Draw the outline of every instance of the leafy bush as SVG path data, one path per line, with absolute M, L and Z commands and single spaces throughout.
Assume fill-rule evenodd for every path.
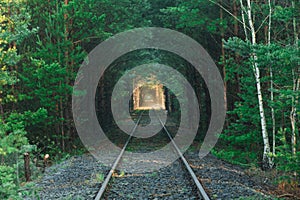
M 0 198 L 3 199 L 8 199 L 8 198 L 13 196 L 16 197 L 17 193 L 17 189 L 18 187 L 15 182 L 16 178 L 15 168 L 13 167 L 2 165 L 0 165 L 0 175 L 1 173 L 0 180 Z
M 23 153 L 28 152 L 35 150 L 36 146 L 29 144 L 27 137 L 26 126 L 36 124 L 39 120 L 43 120 L 48 115 L 45 109 L 40 109 L 35 112 L 27 111 L 23 113 L 17 113 L 13 112 L 6 118 L 5 123 L 0 118 L 0 158 L 1 156 L 0 171 L 1 176 L 0 179 L 0 199 L 21 199 L 18 192 L 20 187 L 20 180 L 23 174 L 23 173 L 19 171 L 19 166 L 23 164 Z

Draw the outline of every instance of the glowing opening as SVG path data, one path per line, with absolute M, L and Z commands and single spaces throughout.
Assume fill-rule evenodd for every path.
M 164 92 L 163 85 L 159 84 L 147 84 L 140 87 L 138 87 L 134 90 L 133 94 L 133 98 L 134 110 L 144 110 L 157 109 L 161 109 L 165 110 L 165 97 Z

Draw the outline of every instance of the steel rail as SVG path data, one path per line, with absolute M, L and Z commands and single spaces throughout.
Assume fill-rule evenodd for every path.
M 203 187 L 199 181 L 197 177 L 187 161 L 174 141 L 172 137 L 166 127 L 165 127 L 158 114 L 155 112 L 163 128 L 167 134 L 173 145 L 176 150 L 176 151 L 179 155 L 185 166 L 191 176 L 201 195 L 204 200 L 210 200 L 209 196 L 208 196 Z
M 115 161 L 111 169 L 105 179 L 102 185 L 95 198 L 95 200 L 100 200 L 104 193 L 112 176 L 124 153 L 126 148 L 132 137 L 139 123 L 142 116 L 143 112 L 142 112 L 139 117 L 137 122 L 133 128 L 130 133 L 130 135 L 127 140 L 121 151 L 119 155 Z

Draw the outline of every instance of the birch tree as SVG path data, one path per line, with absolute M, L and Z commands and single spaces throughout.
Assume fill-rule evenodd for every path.
M 250 29 L 251 40 L 250 40 L 252 47 L 252 51 L 250 56 L 252 61 L 251 63 L 253 70 L 255 78 L 256 83 L 257 95 L 259 107 L 261 130 L 263 141 L 264 146 L 263 155 L 263 168 L 272 168 L 273 166 L 273 162 L 271 156 L 271 152 L 270 148 L 269 139 L 266 122 L 266 118 L 265 114 L 263 97 L 261 84 L 260 71 L 257 60 L 258 60 L 257 53 L 256 55 L 255 49 L 257 44 L 256 37 L 257 30 L 256 30 L 254 25 L 252 8 L 251 1 L 247 0 L 245 8 L 242 0 L 240 0 L 241 6 L 241 7 L 245 9 L 241 11 L 245 13 L 247 13 L 243 15 L 247 15 L 248 25 Z M 244 31 L 247 32 L 247 30 Z
M 297 129 L 296 124 L 296 117 L 297 109 L 296 107 L 298 103 L 298 97 L 297 95 L 295 96 L 292 95 L 292 103 L 291 107 L 290 117 L 292 132 L 291 142 L 292 148 L 292 154 L 295 155 L 296 153 L 297 138 L 296 133 Z M 294 45 L 297 50 L 298 48 L 298 36 L 296 19 L 295 12 L 295 1 L 293 0 L 292 2 L 293 14 L 294 12 L 293 19 L 293 25 L 294 41 Z M 299 89 L 300 82 L 300 78 L 297 72 L 299 71 L 296 69 L 292 69 L 293 85 L 293 92 L 296 93 Z
M 276 126 L 275 111 L 273 105 L 271 105 L 271 109 L 272 127 L 272 152 L 273 156 L 275 156 L 276 138 Z M 267 43 L 269 48 L 270 48 L 271 42 L 271 33 L 272 15 L 272 9 L 271 0 L 268 0 L 269 13 L 268 18 L 268 28 Z M 274 101 L 274 89 L 273 72 L 273 67 L 271 63 L 269 68 L 270 72 L 270 97 L 272 104 Z

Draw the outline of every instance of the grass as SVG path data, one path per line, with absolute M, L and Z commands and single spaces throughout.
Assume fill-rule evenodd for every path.
M 158 176 L 158 172 L 155 171 L 153 172 L 152 173 L 147 175 L 149 177 L 154 177 Z
M 104 174 L 100 173 L 97 173 L 96 176 L 96 181 L 99 182 L 103 182 L 104 180 Z

